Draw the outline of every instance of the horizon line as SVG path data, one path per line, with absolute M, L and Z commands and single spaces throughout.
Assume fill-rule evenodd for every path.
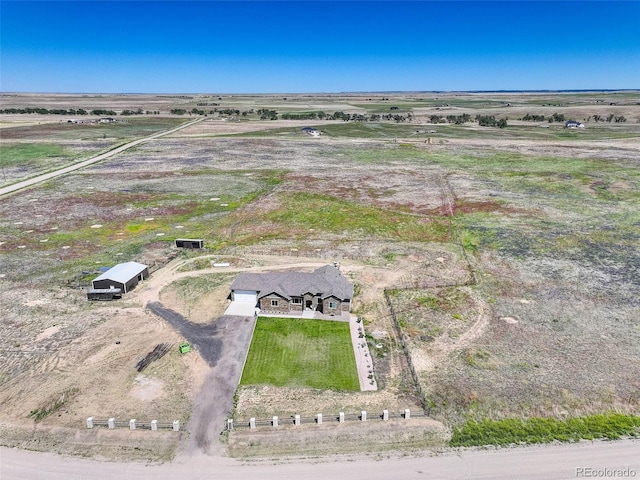
M 40 95 L 44 94 L 61 95 L 228 95 L 245 96 L 294 95 L 353 95 L 376 94 L 416 94 L 433 93 L 437 94 L 474 93 L 573 93 L 596 92 L 627 92 L 640 91 L 640 88 L 598 88 L 576 89 L 505 89 L 483 90 L 383 90 L 361 91 L 321 92 L 167 92 L 101 92 L 97 91 L 91 92 L 37 91 L 0 91 L 0 95 Z

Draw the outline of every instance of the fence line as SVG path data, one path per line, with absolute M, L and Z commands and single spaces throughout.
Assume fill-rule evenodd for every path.
M 443 210 L 448 210 L 449 225 L 453 242 L 456 242 L 460 247 L 470 275 L 470 284 L 475 286 L 478 282 L 476 273 L 465 247 L 461 237 L 458 233 L 453 221 L 453 218 L 455 214 L 456 198 L 448 178 L 446 175 L 444 177 L 440 176 L 440 182 L 442 194 L 442 206 Z
M 412 378 L 415 387 L 418 395 L 418 398 L 423 409 L 424 415 L 430 415 L 431 411 L 431 407 L 426 398 L 421 386 L 417 372 L 413 364 L 412 358 L 404 336 L 402 330 L 402 328 L 398 320 L 387 289 L 384 289 L 384 294 L 393 322 L 394 328 L 402 346 Z
M 359 413 L 347 413 L 341 412 L 336 415 L 323 415 L 322 413 L 311 416 L 294 415 L 286 416 L 274 416 L 268 419 L 250 418 L 249 420 L 243 419 L 227 419 L 223 427 L 228 430 L 248 428 L 246 429 L 252 429 L 260 427 L 264 427 L 295 426 L 305 424 L 317 424 L 353 422 L 384 421 L 395 419 L 403 419 L 408 420 L 415 417 L 425 417 L 428 415 L 423 411 L 412 411 L 406 409 L 401 412 L 394 412 L 386 410 L 377 413 L 363 411 Z
M 126 421 L 118 420 L 114 417 L 108 418 L 100 418 L 88 417 L 86 420 L 86 426 L 89 430 L 95 427 L 106 427 L 110 429 L 123 428 L 128 428 L 131 430 L 136 430 L 138 429 L 155 431 L 160 429 L 178 431 L 180 430 L 180 421 L 176 420 L 170 423 L 166 422 L 159 422 L 155 420 L 148 421 L 133 419 Z

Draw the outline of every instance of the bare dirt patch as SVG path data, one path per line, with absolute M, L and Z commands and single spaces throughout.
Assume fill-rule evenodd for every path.
M 324 423 L 320 425 L 281 426 L 277 428 L 263 427 L 255 431 L 235 429 L 229 436 L 228 451 L 230 456 L 243 458 L 260 457 L 284 457 L 298 455 L 308 457 L 360 453 L 364 451 L 368 453 L 395 451 L 407 452 L 438 448 L 445 445 L 450 437 L 449 431 L 437 422 L 425 418 L 406 420 L 391 420 L 384 423 L 377 418 L 364 423 L 352 422 L 339 425 Z
M 160 398 L 163 396 L 164 390 L 163 383 L 159 380 L 155 378 L 150 378 L 143 375 L 138 375 L 134 380 L 132 389 L 130 390 L 129 394 L 139 400 L 146 401 L 152 401 Z

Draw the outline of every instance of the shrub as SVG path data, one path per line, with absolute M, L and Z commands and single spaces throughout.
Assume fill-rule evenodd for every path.
M 547 443 L 555 441 L 574 442 L 584 439 L 616 439 L 626 436 L 640 436 L 640 416 L 626 415 L 615 413 L 605 413 L 584 417 L 580 417 L 563 420 L 552 418 L 534 418 L 526 420 L 516 419 L 493 420 L 485 419 L 478 421 L 472 420 L 455 429 L 450 444 L 454 446 L 469 446 Z

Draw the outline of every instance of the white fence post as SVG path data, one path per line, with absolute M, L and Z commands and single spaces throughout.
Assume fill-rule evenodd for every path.
M 94 421 L 93 423 L 94 417 L 88 417 L 86 421 L 87 428 L 91 429 L 92 428 L 94 427 Z
M 322 413 L 318 413 L 317 416 L 317 424 L 322 424 L 323 420 L 323 416 Z
M 250 429 L 255 429 L 256 427 L 256 419 L 253 417 L 251 417 L 249 423 Z
M 152 432 L 153 431 L 157 431 L 157 420 L 152 420 L 150 424 Z
M 178 420 L 174 420 L 176 421 L 173 421 L 173 431 L 179 431 L 180 427 L 180 422 Z
M 130 419 L 129 424 L 130 431 L 131 430 L 135 430 L 136 428 L 136 419 Z
M 345 419 L 345 415 L 344 412 L 339 412 L 339 423 L 344 423 Z
M 272 421 L 273 427 L 277 427 L 278 425 L 278 416 L 273 416 Z
M 362 412 L 361 410 L 361 421 L 364 422 L 367 420 L 367 412 L 363 410 Z
M 404 412 L 404 416 L 405 420 L 411 419 L 410 418 L 410 411 L 409 409 L 405 409 Z
M 386 410 L 383 410 L 383 421 L 387 421 L 389 419 L 389 415 L 388 410 L 384 409 Z
M 108 428 L 110 429 L 114 429 L 115 427 L 115 417 L 114 419 L 113 417 L 108 419 Z
M 294 425 L 298 426 L 299 424 L 300 426 L 301 418 L 299 414 L 298 414 L 296 414 L 294 418 Z

